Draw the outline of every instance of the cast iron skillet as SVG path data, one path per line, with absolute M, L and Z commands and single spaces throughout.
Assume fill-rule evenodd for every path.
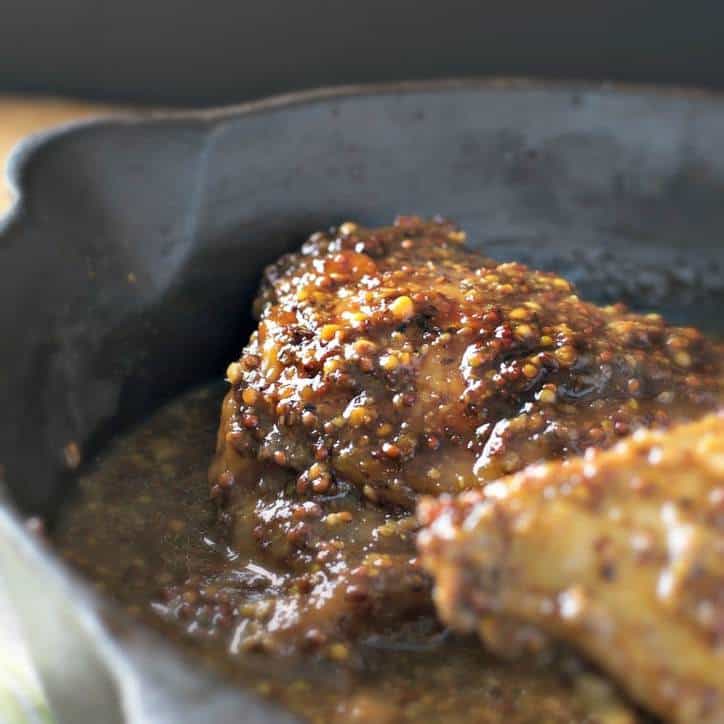
M 287 721 L 289 717 L 240 690 L 230 689 L 187 662 L 93 594 L 19 526 L 17 512 L 55 515 L 72 487 L 72 476 L 63 467 L 63 447 L 75 440 L 87 457 L 109 437 L 190 384 L 220 375 L 238 351 L 251 324 L 248 308 L 263 266 L 316 229 L 351 218 L 370 224 L 386 223 L 397 213 L 442 214 L 459 220 L 474 241 L 494 257 L 518 259 L 566 274 L 596 301 L 624 299 L 636 307 L 661 309 L 672 319 L 724 333 L 724 99 L 704 93 L 513 81 L 453 81 L 314 91 L 212 112 L 133 117 L 77 125 L 30 140 L 13 156 L 9 174 L 19 198 L 0 233 L 0 456 L 7 499 L 0 510 L 0 568 L 19 608 L 50 697 L 69 722 Z

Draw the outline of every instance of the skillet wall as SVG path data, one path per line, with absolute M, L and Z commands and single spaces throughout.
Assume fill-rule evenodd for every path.
M 724 102 L 719 99 L 577 88 L 454 84 L 290 103 L 221 118 L 116 122 L 82 127 L 57 136 L 27 153 L 19 171 L 24 201 L 0 238 L 0 459 L 15 500 L 26 510 L 52 511 L 64 492 L 63 447 L 72 440 L 88 451 L 111 431 L 128 424 L 186 385 L 223 373 L 227 361 L 238 353 L 250 324 L 249 306 L 262 267 L 313 230 L 351 217 L 369 223 L 386 223 L 397 213 L 443 214 L 459 219 L 477 244 L 497 258 L 516 258 L 565 273 L 598 300 L 625 298 L 641 308 L 663 308 L 671 318 L 723 331 L 724 266 Z

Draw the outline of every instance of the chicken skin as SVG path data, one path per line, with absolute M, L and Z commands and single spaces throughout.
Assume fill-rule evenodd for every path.
M 212 495 L 220 496 L 238 483 L 245 486 L 276 466 L 294 472 L 299 495 L 328 494 L 339 480 L 354 484 L 368 500 L 412 510 L 417 495 L 465 491 L 536 461 L 578 454 L 590 446 L 606 447 L 635 429 L 692 418 L 714 408 L 721 396 L 720 351 L 696 329 L 668 327 L 660 316 L 629 313 L 623 306 L 600 307 L 581 300 L 568 280 L 515 263 L 497 263 L 463 246 L 464 234 L 451 224 L 407 217 L 390 227 L 367 230 L 349 222 L 330 232 L 314 234 L 299 253 L 287 255 L 269 269 L 256 307 L 259 324 L 239 359 L 226 371 L 231 387 L 223 404 L 216 460 L 211 470 Z
M 417 539 L 423 564 L 435 579 L 435 600 L 441 617 L 460 632 L 477 630 L 489 646 L 507 655 L 540 643 L 542 633 L 578 648 L 616 679 L 639 702 L 665 719 L 680 722 L 724 722 L 724 416 L 711 414 L 697 422 L 676 426 L 667 431 L 640 431 L 607 451 L 588 450 L 584 456 L 567 461 L 541 464 L 459 496 L 423 500 L 419 513 L 424 528 Z

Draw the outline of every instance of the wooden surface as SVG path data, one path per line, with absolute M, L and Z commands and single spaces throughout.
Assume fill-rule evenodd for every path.
M 30 99 L 10 97 L 0 98 L 0 166 L 4 169 L 8 157 L 13 147 L 25 136 L 66 122 L 98 115 L 108 115 L 113 109 L 109 106 L 94 105 L 80 102 L 49 98 Z M 8 209 L 12 199 L 3 178 L 0 188 L 0 216 Z

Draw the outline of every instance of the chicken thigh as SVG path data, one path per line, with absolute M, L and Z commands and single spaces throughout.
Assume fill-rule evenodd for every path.
M 538 465 L 455 498 L 427 499 L 420 504 L 420 518 L 425 527 L 417 539 L 423 563 L 435 580 L 435 599 L 441 618 L 460 631 L 478 631 L 489 647 L 507 655 L 541 644 L 541 634 L 562 640 L 581 650 L 610 674 L 641 703 L 664 718 L 679 722 L 724 722 L 724 416 L 711 415 L 699 421 L 662 431 L 641 431 L 607 451 L 590 450 L 581 458 Z

